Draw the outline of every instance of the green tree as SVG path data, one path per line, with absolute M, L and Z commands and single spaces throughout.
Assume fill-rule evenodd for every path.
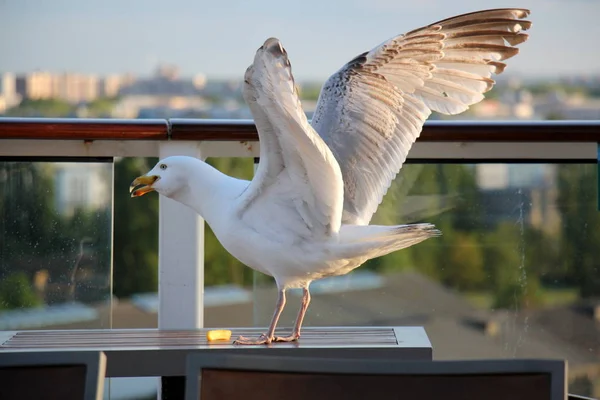
M 216 285 L 230 283 L 242 285 L 250 285 L 253 281 L 253 274 L 259 274 L 243 264 L 227 252 L 222 246 L 208 225 L 205 225 L 205 257 L 204 261 L 205 271 L 205 285 Z M 253 175 L 253 160 L 250 158 L 215 158 L 206 160 L 207 162 L 221 171 L 237 178 L 251 180 Z M 259 279 L 266 279 L 261 276 Z
M 17 270 L 22 273 L 30 280 L 35 273 L 41 269 L 46 269 L 50 274 L 50 279 L 54 282 L 70 282 L 76 262 L 80 271 L 92 272 L 87 276 L 108 277 L 110 272 L 110 210 L 76 210 L 73 215 L 62 215 L 57 212 L 54 204 L 53 179 L 55 172 L 51 163 L 11 162 L 0 163 L 0 280 L 5 279 Z M 81 284 L 85 285 L 85 290 L 81 290 L 75 298 L 85 301 L 95 301 L 105 298 L 108 293 L 108 288 L 104 279 L 85 279 Z M 65 295 L 60 293 L 56 296 L 46 296 L 46 301 L 65 300 Z M 81 246 L 85 247 L 85 257 L 77 262 L 81 252 Z
M 113 280 L 114 294 L 119 297 L 127 297 L 135 293 L 156 291 L 158 287 L 158 207 L 159 201 L 158 196 L 148 195 L 132 201 L 127 190 L 132 180 L 136 177 L 145 173 L 156 163 L 157 159 L 123 158 L 115 163 L 114 171 L 114 225 Z
M 57 217 L 53 207 L 53 185 L 51 176 L 33 162 L 2 162 L 0 166 L 0 233 L 0 277 L 13 269 L 13 260 L 32 254 L 32 248 L 38 254 L 43 255 L 48 254 L 58 243 L 58 238 L 54 233 L 57 227 Z
M 509 281 L 496 287 L 494 293 L 494 300 L 493 307 L 514 310 L 532 307 L 540 303 L 540 288 L 538 276 L 530 276 L 525 282 L 513 281 Z
M 87 104 L 87 112 L 89 117 L 110 117 L 113 109 L 119 98 L 106 97 L 102 97 L 94 100 Z
M 566 164 L 558 166 L 558 187 L 559 193 L 558 204 L 562 217 L 561 260 L 567 271 L 571 282 L 579 288 L 580 296 L 584 298 L 596 296 L 600 293 L 600 228 L 600 212 L 597 207 L 597 191 L 598 173 L 596 164 Z
M 486 271 L 489 277 L 488 281 L 494 299 L 493 303 L 495 308 L 508 308 L 513 309 L 531 307 L 539 302 L 539 276 L 532 271 L 531 261 L 527 259 L 525 250 L 527 245 L 525 231 L 520 226 L 510 222 L 505 222 L 498 225 L 496 230 L 485 235 L 484 244 L 484 256 L 486 267 Z
M 33 117 L 66 117 L 74 114 L 76 107 L 63 100 L 59 99 L 43 99 L 35 100 L 26 98 L 17 106 L 10 109 L 6 112 L 6 116 Z
M 509 221 L 498 225 L 495 231 L 486 233 L 483 238 L 485 270 L 489 278 L 490 289 L 496 288 L 506 283 L 519 280 L 519 267 L 522 266 L 522 258 L 521 249 L 522 243 L 519 228 Z
M 32 288 L 28 276 L 23 272 L 14 272 L 0 280 L 0 309 L 6 309 L 29 308 L 41 305 L 41 301 L 37 296 Z
M 451 211 L 444 215 L 450 220 L 454 229 L 460 231 L 473 233 L 479 231 L 483 228 L 483 213 L 481 197 L 481 193 L 477 184 L 475 173 L 475 169 L 471 165 L 459 164 L 443 164 L 436 165 L 438 172 L 436 175 L 440 189 L 440 193 L 448 195 L 453 195 L 457 197 L 453 200 L 454 206 Z
M 477 237 L 473 234 L 469 234 L 457 231 L 453 240 L 452 246 L 446 249 L 448 252 L 447 259 L 449 266 L 442 272 L 442 278 L 444 283 L 460 290 L 469 290 L 480 289 L 485 283 L 484 259 L 482 246 Z
M 532 227 L 526 227 L 523 234 L 525 246 L 525 257 L 529 270 L 534 274 L 539 277 L 541 282 L 551 284 L 558 281 L 564 284 L 567 278 L 567 271 L 563 263 L 557 260 L 561 260 L 560 251 L 560 236 L 553 234 L 549 234 Z

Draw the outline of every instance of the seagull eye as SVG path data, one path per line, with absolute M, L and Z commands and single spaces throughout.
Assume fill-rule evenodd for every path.
M 165 164 L 161 164 L 160 167 L 161 170 L 165 170 L 167 169 L 167 165 Z

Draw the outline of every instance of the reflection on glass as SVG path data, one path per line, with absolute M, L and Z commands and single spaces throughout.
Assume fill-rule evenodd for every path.
M 435 359 L 506 358 L 559 358 L 569 360 L 569 369 L 575 393 L 599 396 L 600 392 L 600 304 L 597 300 L 600 294 L 600 212 L 597 208 L 597 166 L 593 164 L 409 164 L 404 166 L 373 219 L 372 224 L 434 223 L 443 231 L 443 237 L 430 239 L 415 246 L 369 262 L 350 275 L 322 280 L 311 285 L 313 299 L 305 320 L 305 326 L 339 326 L 348 325 L 381 326 L 415 325 L 424 326 L 433 344 Z M 254 293 L 254 325 L 265 326 L 270 322 L 276 293 L 272 280 L 255 272 Z M 281 328 L 293 326 L 301 294 L 291 290 L 285 312 L 280 321 Z
M 106 162 L 81 163 L 67 162 L 52 162 L 0 161 L 0 330 L 106 328 L 110 328 L 112 207 L 112 163 Z

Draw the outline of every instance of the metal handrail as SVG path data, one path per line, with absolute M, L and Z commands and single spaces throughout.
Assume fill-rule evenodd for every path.
M 66 118 L 0 118 L 0 139 L 63 140 L 156 140 L 160 141 L 173 140 L 222 141 L 258 141 L 256 128 L 252 120 L 178 119 L 88 119 Z M 448 121 L 433 120 L 426 122 L 418 141 L 423 142 L 600 142 L 600 120 L 522 121 Z

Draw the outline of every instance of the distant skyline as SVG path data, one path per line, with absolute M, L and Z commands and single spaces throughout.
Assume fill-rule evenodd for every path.
M 600 13 L 600 0 L 522 0 L 518 2 L 461 0 L 436 0 L 405 1 L 397 0 L 346 0 L 342 1 L 308 0 L 301 2 L 221 0 L 215 2 L 184 0 L 161 1 L 157 0 L 0 0 L 0 72 L 25 72 L 40 70 L 105 74 L 118 73 L 151 74 L 160 63 L 176 64 L 184 77 L 203 72 L 207 77 L 241 79 L 257 48 L 270 36 L 280 37 L 289 54 L 294 74 L 300 80 L 323 80 L 356 55 L 371 48 L 393 36 L 453 15 L 488 8 L 517 6 L 530 9 L 533 23 L 530 40 L 520 46 L 522 53 L 508 61 L 507 74 L 525 76 L 591 75 L 600 73 L 600 25 L 596 22 Z

